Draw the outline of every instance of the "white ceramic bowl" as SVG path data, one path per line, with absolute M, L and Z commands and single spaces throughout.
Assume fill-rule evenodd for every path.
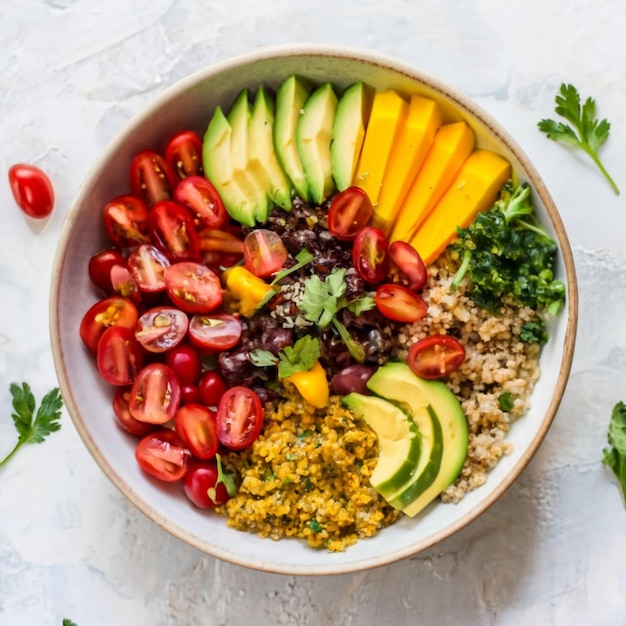
M 515 481 L 538 448 L 554 418 L 566 384 L 573 355 L 577 317 L 577 291 L 571 250 L 559 214 L 537 171 L 507 132 L 472 101 L 428 74 L 393 59 L 362 50 L 302 45 L 264 48 L 202 70 L 169 88 L 120 132 L 89 173 L 67 217 L 55 261 L 51 294 L 51 341 L 60 387 L 68 410 L 83 441 L 105 474 L 138 509 L 168 532 L 206 553 L 235 564 L 272 572 L 309 575 L 345 573 L 388 564 L 417 553 L 451 535 L 484 512 Z M 458 505 L 435 504 L 417 520 L 406 517 L 371 539 L 362 540 L 342 553 L 310 550 L 302 540 L 275 541 L 227 528 L 224 518 L 194 510 L 179 490 L 147 480 L 134 459 L 134 441 L 113 424 L 111 416 L 111 388 L 98 377 L 92 358 L 81 343 L 78 331 L 82 315 L 97 298 L 88 276 L 87 265 L 92 254 L 107 244 L 101 221 L 101 209 L 108 200 L 127 191 L 128 167 L 133 154 L 147 147 L 160 148 L 168 137 L 184 128 L 192 128 L 203 134 L 215 105 L 229 105 L 242 87 L 254 89 L 261 84 L 277 87 L 282 79 L 295 72 L 318 82 L 330 81 L 342 88 L 359 79 L 379 88 L 394 88 L 406 93 L 417 92 L 440 101 L 449 115 L 467 121 L 476 134 L 478 146 L 496 150 L 509 159 L 520 179 L 532 183 L 538 215 L 559 243 L 558 276 L 567 284 L 567 306 L 550 328 L 551 339 L 541 354 L 541 376 L 533 393 L 531 412 L 513 425 L 508 439 L 516 446 L 512 456 L 504 457 L 489 475 L 487 483 L 466 496 Z

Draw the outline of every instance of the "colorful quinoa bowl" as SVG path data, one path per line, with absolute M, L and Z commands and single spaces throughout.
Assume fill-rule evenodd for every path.
M 61 391 L 80 436 L 102 470 L 135 506 L 166 531 L 210 555 L 250 568 L 286 574 L 338 574 L 389 564 L 436 544 L 474 520 L 503 494 L 532 458 L 554 419 L 566 385 L 573 355 L 577 318 L 577 288 L 571 250 L 557 210 L 538 173 L 508 133 L 474 103 L 423 71 L 367 50 L 296 45 L 261 49 L 200 71 L 168 89 L 124 128 L 92 169 L 68 215 L 54 263 L 51 302 L 51 340 Z

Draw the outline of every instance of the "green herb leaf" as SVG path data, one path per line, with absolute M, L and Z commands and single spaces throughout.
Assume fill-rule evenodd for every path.
M 215 503 L 217 500 L 217 492 L 216 494 L 217 487 L 220 483 L 224 485 L 229 496 L 232 497 L 236 494 L 236 487 L 234 479 L 232 475 L 224 471 L 220 453 L 215 455 L 218 474 L 215 485 L 207 490 L 208 497 Z
M 310 529 L 315 533 L 318 533 L 322 531 L 322 527 L 318 521 L 314 519 L 311 519 L 307 524 Z
M 252 362 L 255 366 L 260 367 L 265 367 L 272 366 L 277 364 L 279 360 L 274 354 L 267 350 L 261 349 L 256 349 L 251 351 L 249 355 Z
M 333 317 L 333 325 L 341 337 L 352 357 L 359 363 L 364 363 L 366 355 L 363 347 L 355 341 L 343 323 Z
M 505 412 L 509 412 L 513 409 L 514 405 L 514 397 L 512 393 L 508 392 L 503 392 L 498 398 L 498 404 L 500 409 Z
M 626 404 L 623 402 L 618 402 L 613 408 L 608 430 L 608 439 L 609 443 L 612 447 L 603 449 L 603 463 L 609 467 L 613 471 L 619 482 L 626 506 Z
M 25 443 L 42 443 L 48 435 L 60 429 L 61 411 L 63 404 L 59 389 L 55 388 L 45 395 L 37 412 L 35 414 L 36 401 L 29 385 L 24 382 L 21 387 L 15 383 L 10 384 L 10 392 L 12 396 L 13 412 L 11 416 L 18 434 L 18 441 L 9 454 L 0 461 L 0 467 L 6 463 Z
M 345 277 L 345 268 L 333 270 L 323 281 L 316 274 L 306 282 L 303 299 L 300 309 L 307 320 L 316 324 L 324 330 L 331 322 L 333 317 L 340 308 L 340 301 L 346 290 Z
M 67 618 L 64 618 L 62 624 L 62 626 L 77 626 L 73 621 Z
M 369 295 L 364 296 L 351 302 L 347 306 L 348 310 L 349 310 L 356 315 L 359 315 L 364 312 L 373 309 L 376 305 L 375 298 Z
M 610 130 L 610 123 L 605 119 L 599 121 L 596 117 L 596 101 L 589 96 L 581 107 L 581 100 L 579 92 L 573 85 L 563 83 L 560 87 L 560 92 L 555 98 L 556 105 L 555 112 L 568 121 L 572 126 L 549 119 L 543 119 L 539 121 L 538 126 L 539 130 L 545 133 L 549 139 L 561 142 L 582 150 L 591 158 L 609 183 L 617 195 L 621 192 L 601 162 L 599 155 L 599 149 L 608 138 Z
M 309 371 L 320 356 L 321 352 L 321 345 L 319 339 L 306 335 L 301 338 L 292 346 L 285 347 L 279 354 L 280 360 L 278 364 L 278 376 L 282 379 L 300 371 Z

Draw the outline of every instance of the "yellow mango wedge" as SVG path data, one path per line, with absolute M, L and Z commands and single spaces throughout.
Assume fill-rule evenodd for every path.
M 477 149 L 467 158 L 453 182 L 439 201 L 423 222 L 410 242 L 419 253 L 426 265 L 430 264 L 444 251 L 446 247 L 456 236 L 458 227 L 466 228 L 479 212 L 486 210 L 494 204 L 502 187 L 512 175 L 512 167 L 505 158 L 489 150 Z
M 405 197 L 413 181 L 423 162 L 443 119 L 443 114 L 440 105 L 430 98 L 413 95 L 410 100 L 408 114 L 395 139 L 385 171 L 378 203 L 373 207 L 372 224 L 388 234 Z
M 456 122 L 441 125 L 435 135 L 431 146 L 422 165 L 413 181 L 399 210 L 389 236 L 390 241 L 402 240 L 410 241 L 419 226 L 442 196 L 475 146 L 475 139 L 473 131 L 465 122 Z
M 363 141 L 361 152 L 353 180 L 353 184 L 362 188 L 368 195 L 373 205 L 377 203 L 381 189 L 383 178 L 397 132 L 402 126 L 407 115 L 409 106 L 407 102 L 394 90 L 387 90 L 374 93 L 370 116 Z

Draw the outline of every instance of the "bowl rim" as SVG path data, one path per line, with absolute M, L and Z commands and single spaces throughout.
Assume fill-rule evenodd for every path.
M 49 307 L 49 329 L 54 365 L 67 410 L 83 442 L 105 475 L 133 506 L 168 533 L 206 554 L 233 564 L 269 573 L 312 576 L 346 574 L 384 566 L 413 556 L 454 534 L 479 517 L 499 499 L 518 478 L 535 454 L 554 420 L 566 387 L 573 360 L 578 319 L 578 292 L 573 254 L 564 225 L 544 182 L 535 167 L 515 140 L 503 126 L 479 105 L 455 87 L 418 67 L 381 52 L 351 46 L 305 43 L 288 43 L 260 47 L 211 64 L 190 74 L 166 88 L 146 106 L 142 107 L 117 132 L 83 179 L 65 218 L 53 261 Z M 63 366 L 64 358 L 59 331 L 59 313 L 57 297 L 63 268 L 64 252 L 74 224 L 90 187 L 101 167 L 141 122 L 168 101 L 206 79 L 244 64 L 282 57 L 331 57 L 339 59 L 352 59 L 399 73 L 424 84 L 461 109 L 469 112 L 508 148 L 531 178 L 534 190 L 540 198 L 555 230 L 564 266 L 567 291 L 566 307 L 561 314 L 568 314 L 560 369 L 548 408 L 528 446 L 515 464 L 493 491 L 459 519 L 425 538 L 385 554 L 343 564 L 313 565 L 291 565 L 238 554 L 202 540 L 162 515 L 128 485 L 99 450 L 82 419 Z

